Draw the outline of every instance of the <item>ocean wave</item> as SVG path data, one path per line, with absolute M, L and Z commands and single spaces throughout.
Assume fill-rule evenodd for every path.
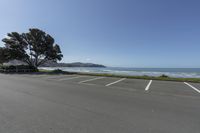
M 169 76 L 169 77 L 184 78 L 200 78 L 200 72 L 188 72 L 188 70 L 185 72 L 175 72 L 174 70 L 171 72 L 155 71 L 151 71 L 143 70 L 145 71 L 139 70 L 130 70 L 132 69 L 127 70 L 124 68 L 106 68 L 84 68 L 80 67 L 75 68 L 71 67 L 53 67 L 55 68 L 49 67 L 43 67 L 40 69 L 47 69 L 49 70 L 60 69 L 64 71 L 78 72 L 93 73 L 103 73 L 119 75 L 132 76 L 142 76 L 146 75 L 149 76 L 153 76 L 157 77 L 163 75 L 163 74 Z

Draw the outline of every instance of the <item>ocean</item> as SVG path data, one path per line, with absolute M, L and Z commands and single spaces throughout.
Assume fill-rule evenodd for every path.
M 141 76 L 145 75 L 150 76 L 155 76 L 157 77 L 163 75 L 163 74 L 171 77 L 182 78 L 200 78 L 200 68 L 132 68 L 114 67 L 108 67 L 104 68 L 92 67 L 41 67 L 40 69 L 52 70 L 56 69 L 60 69 L 64 71 L 77 72 L 95 73 L 102 73 L 119 75 L 132 76 Z

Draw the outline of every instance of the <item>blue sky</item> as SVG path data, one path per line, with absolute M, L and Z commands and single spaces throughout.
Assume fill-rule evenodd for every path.
M 90 62 L 103 64 L 109 66 L 140 67 L 200 67 L 200 1 L 198 0 L 0 0 L 0 38 L 3 38 L 7 33 L 12 31 L 25 32 L 34 27 L 42 29 L 54 37 L 56 41 L 61 47 L 64 57 L 62 62 Z M 4 43 L 0 43 L 1 47 Z

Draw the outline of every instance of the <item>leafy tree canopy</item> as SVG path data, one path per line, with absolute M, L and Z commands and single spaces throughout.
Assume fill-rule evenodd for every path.
M 5 37 L 2 41 L 5 43 L 5 47 L 7 50 L 8 48 L 10 53 L 9 58 L 11 59 L 15 59 L 20 60 L 28 64 L 28 65 L 36 67 L 36 68 L 42 64 L 50 60 L 55 61 L 59 61 L 61 60 L 63 56 L 60 49 L 59 45 L 55 44 L 54 38 L 50 36 L 50 35 L 39 29 L 33 28 L 35 29 L 29 29 L 29 32 L 20 34 L 17 32 L 8 33 L 6 39 Z
M 0 47 L 0 64 L 2 64 L 9 61 L 9 52 L 10 54 L 9 49 L 6 48 Z

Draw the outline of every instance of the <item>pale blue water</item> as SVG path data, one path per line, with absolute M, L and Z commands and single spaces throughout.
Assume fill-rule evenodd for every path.
M 144 76 L 142 75 L 153 76 L 160 76 L 163 74 L 167 75 L 171 77 L 176 77 L 193 78 L 200 78 L 200 68 L 130 68 L 112 67 L 100 68 L 94 67 L 96 68 L 90 67 L 41 67 L 41 69 L 46 69 L 51 70 L 56 69 L 60 69 L 64 71 L 77 72 L 97 73 L 104 73 L 120 75 L 138 76 Z

